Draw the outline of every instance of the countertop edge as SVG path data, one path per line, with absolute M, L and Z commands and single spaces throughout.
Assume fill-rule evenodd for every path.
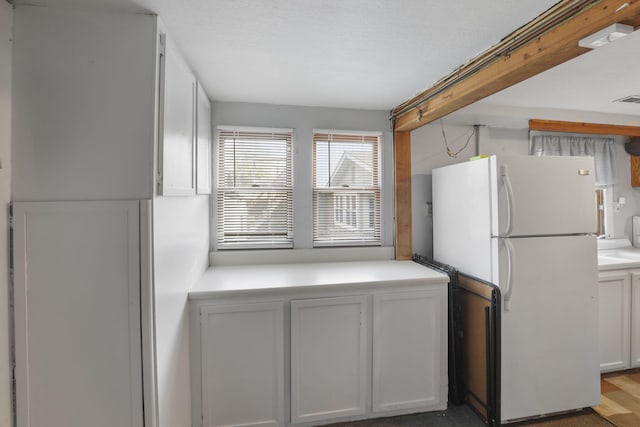
M 449 280 L 446 276 L 439 278 L 422 278 L 391 280 L 342 283 L 320 284 L 307 285 L 303 284 L 291 286 L 275 286 L 246 289 L 232 289 L 200 291 L 190 291 L 188 294 L 188 300 L 199 300 L 208 299 L 216 297 L 239 296 L 266 294 L 297 293 L 304 291 L 335 290 L 359 289 L 366 288 L 395 286 L 444 285 L 448 284 Z
M 229 277 L 237 274 L 239 282 L 246 283 L 247 279 L 245 272 L 241 270 L 235 271 L 227 269 L 223 274 L 224 277 L 217 276 L 217 267 L 211 267 L 202 275 L 200 280 L 188 291 L 188 300 L 199 300 L 222 297 L 237 296 L 262 295 L 266 294 L 277 295 L 292 293 L 315 292 L 370 288 L 396 286 L 410 286 L 447 284 L 449 280 L 447 275 L 416 263 L 415 266 L 425 270 L 424 277 L 410 270 L 407 275 L 406 265 L 401 265 L 406 261 L 390 261 L 386 266 L 380 266 L 375 261 L 368 265 L 362 262 L 354 262 L 353 267 L 357 276 L 358 270 L 364 268 L 372 269 L 378 268 L 384 272 L 378 280 L 370 274 L 362 280 L 354 280 L 354 276 L 342 281 L 340 277 L 323 277 L 320 282 L 309 279 L 309 283 L 302 283 L 306 278 L 296 277 L 270 278 L 266 281 L 271 283 L 255 286 L 244 286 L 235 287 L 229 284 Z M 283 265 L 274 267 L 281 272 L 286 272 L 289 266 L 293 272 L 300 268 L 299 264 Z M 311 263 L 309 269 L 321 269 L 333 265 L 333 263 Z M 398 278 L 389 278 L 394 272 L 394 268 L 398 268 Z M 254 266 L 252 276 L 260 272 L 260 266 Z M 265 272 L 273 272 L 274 266 L 265 266 Z M 350 262 L 340 263 L 341 268 L 349 268 Z M 217 279 L 227 284 L 216 284 Z

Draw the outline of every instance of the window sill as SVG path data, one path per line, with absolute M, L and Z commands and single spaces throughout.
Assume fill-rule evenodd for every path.
M 280 264 L 291 264 L 317 262 L 367 261 L 390 260 L 395 259 L 395 251 L 393 246 L 367 246 L 363 247 L 346 247 L 342 248 L 334 247 L 329 248 L 250 250 L 216 251 L 210 252 L 210 266 L 251 265 Z

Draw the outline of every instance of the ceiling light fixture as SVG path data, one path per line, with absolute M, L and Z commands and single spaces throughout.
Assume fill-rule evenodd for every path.
M 608 43 L 632 33 L 634 30 L 633 26 L 616 23 L 582 39 L 578 43 L 580 47 L 589 48 L 593 49 L 608 44 Z

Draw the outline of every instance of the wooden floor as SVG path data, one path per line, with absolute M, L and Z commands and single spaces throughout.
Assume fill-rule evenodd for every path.
M 640 370 L 636 369 L 627 371 L 604 375 L 601 382 L 601 392 L 602 396 L 600 405 L 594 408 L 599 414 L 605 417 L 615 425 L 619 427 L 636 427 L 640 426 Z

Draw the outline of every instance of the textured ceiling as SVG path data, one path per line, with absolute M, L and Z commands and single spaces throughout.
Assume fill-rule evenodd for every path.
M 504 36 L 534 18 L 557 2 L 553 0 L 320 0 L 313 1 L 277 0 L 50 0 L 30 1 L 14 0 L 16 4 L 25 3 L 67 7 L 98 8 L 109 10 L 150 11 L 159 15 L 201 81 L 210 97 L 216 100 L 388 110 L 417 94 L 477 54 L 496 43 Z

